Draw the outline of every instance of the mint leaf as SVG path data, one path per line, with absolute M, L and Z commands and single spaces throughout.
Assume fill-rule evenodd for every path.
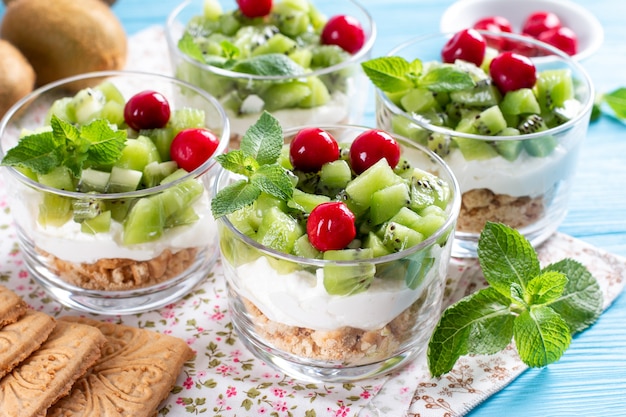
M 615 116 L 621 119 L 626 119 L 626 88 L 622 87 L 612 91 L 603 95 L 602 98 L 612 110 L 615 114 Z
M 59 144 L 70 142 L 80 142 L 80 132 L 79 128 L 64 120 L 55 115 L 52 115 L 50 122 L 55 139 Z
M 492 353 L 500 350 L 510 343 L 513 332 L 512 322 L 513 318 L 509 309 L 510 301 L 492 288 L 486 288 L 464 298 L 445 310 L 430 339 L 428 350 L 428 365 L 432 376 L 439 376 L 450 371 L 460 356 L 466 355 L 472 351 L 487 352 Z
M 275 163 L 280 155 L 281 150 L 284 142 L 282 129 L 277 119 L 267 112 L 263 112 L 257 122 L 250 127 L 244 134 L 240 147 L 244 154 L 255 158 L 260 165 Z
M 248 177 L 219 191 L 212 204 L 212 211 L 216 218 L 236 211 L 254 202 L 259 195 L 264 192 L 284 201 L 291 199 L 295 187 L 285 169 L 277 163 L 284 141 L 282 130 L 277 119 L 267 112 L 263 112 L 259 119 L 249 128 L 243 136 L 239 150 L 234 150 L 216 157 L 217 161 L 227 170 Z
M 96 120 L 81 128 L 80 134 L 82 138 L 88 141 L 89 145 L 87 151 L 87 161 L 93 165 L 107 165 L 112 164 L 120 158 L 127 136 L 126 131 L 122 130 L 114 130 L 106 120 Z
M 480 235 L 477 252 L 483 273 L 488 283 L 502 294 L 508 297 L 511 293 L 511 284 L 515 282 L 525 289 L 528 282 L 540 273 L 540 265 L 535 251 L 531 244 L 517 231 L 501 224 L 488 222 Z
M 226 154 L 221 154 L 216 156 L 216 160 L 227 170 L 250 178 L 259 167 L 259 165 L 254 157 L 246 155 L 241 149 L 231 151 Z
M 211 204 L 212 214 L 217 218 L 224 216 L 253 203 L 262 191 L 255 185 L 250 183 L 246 180 L 241 180 L 225 187 L 212 199 Z
M 205 63 L 205 59 L 202 50 L 198 44 L 194 40 L 193 36 L 187 32 L 185 32 L 178 42 L 178 47 L 181 52 L 187 55 L 191 58 L 201 63 Z
M 2 161 L 2 165 L 7 166 L 20 167 L 29 169 L 38 174 L 45 174 L 51 171 L 55 167 L 59 166 L 63 158 L 63 151 L 64 143 L 60 143 L 51 130 L 39 133 L 33 134 L 22 137 L 16 146 L 8 150 Z
M 563 354 L 569 346 L 571 339 L 570 329 L 565 321 L 554 310 L 549 307 L 543 306 L 534 306 L 529 311 L 525 311 L 516 318 L 514 325 L 514 337 L 517 349 L 521 359 L 530 367 L 543 367 L 558 360 Z
M 274 53 L 269 54 L 260 55 L 237 61 L 229 68 L 231 71 L 249 74 L 265 76 L 296 76 L 301 75 L 305 72 L 304 68 L 300 66 L 284 54 Z
M 401 92 L 416 86 L 412 79 L 416 79 L 421 71 L 421 61 L 416 61 L 412 64 L 400 57 L 380 57 L 362 63 L 361 65 L 365 73 L 374 85 L 386 93 L 392 93 Z M 417 75 L 415 70 L 418 71 Z
M 289 200 L 293 194 L 293 185 L 289 177 L 285 175 L 285 170 L 277 164 L 261 166 L 251 178 L 251 182 L 262 191 L 284 201 Z
M 527 303 L 535 305 L 548 304 L 556 300 L 562 295 L 568 280 L 564 273 L 553 271 L 546 271 L 537 276 L 530 281 L 526 289 L 526 299 Z
M 468 73 L 464 71 L 460 71 L 452 67 L 447 66 L 436 68 L 426 73 L 420 80 L 420 86 L 434 92 L 449 92 L 469 89 L 475 86 L 476 84 Z
M 562 273 L 568 277 L 568 281 L 561 296 L 550 305 L 567 323 L 570 328 L 572 333 L 580 332 L 595 322 L 602 312 L 603 302 L 603 296 L 602 291 L 597 281 L 587 269 L 580 263 L 572 259 L 566 259 L 548 266 L 543 271 L 556 271 Z

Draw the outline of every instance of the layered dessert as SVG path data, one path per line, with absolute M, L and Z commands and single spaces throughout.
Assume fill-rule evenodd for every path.
M 265 188 L 246 203 L 224 210 L 226 198 L 241 187 L 254 188 L 254 180 L 242 180 L 235 174 L 222 177 L 219 191 L 213 201 L 213 212 L 219 219 L 220 243 L 235 325 L 253 349 L 259 346 L 288 361 L 299 361 L 324 368 L 348 367 L 381 363 L 400 354 L 410 355 L 424 347 L 439 314 L 458 203 L 454 181 L 445 167 L 437 165 L 428 151 L 405 145 L 386 132 L 376 129 L 335 127 L 331 128 L 305 128 L 295 132 L 258 170 L 266 171 L 268 162 L 286 176 L 284 194 L 272 192 L 273 187 Z M 251 149 L 245 135 L 241 149 Z M 265 141 L 273 134 L 263 131 Z M 282 144 L 282 136 L 279 130 L 277 138 Z M 261 127 L 252 125 L 257 133 Z M 430 173 L 437 170 L 441 176 Z
M 188 3 L 174 12 L 168 23 L 168 39 L 176 77 L 201 87 L 219 99 L 229 116 L 233 138 L 238 138 L 257 120 L 263 111 L 270 111 L 286 127 L 353 122 L 361 110 L 367 83 L 358 65 L 369 53 L 372 43 L 371 22 L 366 13 L 355 4 L 345 13 L 326 16 L 309 0 L 290 0 L 251 2 L 238 2 L 238 8 L 227 10 L 216 0 L 205 0 Z M 336 5 L 336 10 L 344 10 L 344 5 Z M 194 15 L 187 19 L 193 8 Z
M 562 58 L 542 56 L 537 62 L 524 55 L 526 43 L 500 42 L 512 49 L 504 51 L 490 48 L 480 32 L 470 29 L 459 32 L 447 40 L 439 52 L 440 60 L 422 61 L 418 58 L 413 62 L 397 55 L 374 59 L 363 64 L 365 70 L 380 91 L 377 103 L 377 124 L 427 146 L 442 157 L 455 173 L 463 195 L 461 211 L 457 225 L 458 232 L 478 234 L 487 221 L 500 222 L 518 229 L 531 227 L 549 216 L 551 205 L 557 200 L 562 204 L 578 159 L 577 150 L 586 130 L 586 122 L 578 123 L 589 112 L 590 92 L 575 76 L 571 67 Z M 381 69 L 387 64 L 398 59 L 403 83 L 393 85 L 380 78 Z M 551 218 L 554 223 L 560 221 L 558 215 Z M 534 53 L 540 47 L 532 44 Z
M 72 95 L 55 100 L 49 109 L 42 112 L 41 127 L 34 130 L 23 130 L 15 146 L 5 151 L 2 165 L 13 167 L 24 176 L 13 192 L 19 194 L 11 206 L 19 232 L 24 235 L 40 263 L 65 282 L 84 289 L 108 291 L 134 290 L 155 285 L 183 275 L 197 261 L 197 257 L 215 247 L 216 226 L 210 211 L 209 197 L 200 171 L 208 168 L 207 162 L 220 145 L 220 138 L 205 126 L 207 118 L 204 109 L 188 107 L 174 108 L 162 93 L 151 90 L 141 91 L 126 99 L 113 83 L 104 81 L 97 86 L 83 89 Z

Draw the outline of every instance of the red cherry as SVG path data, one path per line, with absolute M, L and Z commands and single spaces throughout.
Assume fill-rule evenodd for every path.
M 322 129 L 313 127 L 311 128 L 304 128 L 297 133 L 290 144 L 290 160 L 294 168 L 304 172 L 318 172 L 324 164 L 339 159 L 340 153 L 338 144 L 332 135 Z
M 454 34 L 446 43 L 442 49 L 441 54 L 443 62 L 449 63 L 453 63 L 458 59 L 474 63 L 475 65 L 480 66 L 485 56 L 486 42 L 483 36 L 474 29 L 464 29 Z
M 492 32 L 499 32 L 512 33 L 513 29 L 511 23 L 504 16 L 489 16 L 478 20 L 473 26 L 474 29 Z M 500 50 L 507 49 L 508 40 L 495 36 L 487 35 L 483 35 L 486 41 L 488 46 Z
M 261 17 L 269 15 L 272 7 L 272 0 L 236 0 L 239 8 L 243 15 L 249 18 Z
M 400 157 L 400 147 L 394 138 L 388 133 L 381 130 L 373 129 L 362 133 L 352 142 L 350 149 L 350 158 L 352 169 L 358 174 L 363 172 L 384 157 L 393 169 L 398 164 Z
M 559 18 L 555 13 L 544 11 L 539 11 L 531 14 L 527 17 L 523 24 L 522 29 L 523 34 L 537 38 L 541 32 L 557 28 L 561 26 L 561 22 Z
M 317 249 L 321 251 L 344 249 L 356 236 L 355 216 L 344 203 L 335 201 L 331 202 L 321 203 L 312 210 L 307 221 L 307 233 L 310 243 Z
M 127 125 L 135 130 L 161 128 L 165 126 L 169 120 L 171 111 L 170 106 L 166 98 L 161 94 L 155 91 L 147 90 L 136 94 L 128 100 L 124 108 L 124 118 Z
M 170 157 L 177 163 L 180 168 L 190 172 L 199 167 L 212 156 L 219 144 L 219 138 L 212 132 L 206 129 L 200 128 L 189 128 L 181 131 L 175 136 L 170 147 Z
M 542 41 L 555 47 L 570 55 L 575 55 L 577 52 L 578 40 L 574 31 L 567 27 L 560 27 L 543 32 L 538 36 L 538 40 Z
M 490 64 L 489 71 L 494 83 L 503 94 L 509 91 L 516 90 L 522 88 L 530 88 L 534 86 L 537 77 L 536 68 L 533 63 L 528 57 L 508 51 L 500 54 L 494 58 Z
M 323 29 L 321 35 L 321 43 L 327 45 L 337 45 L 349 53 L 353 54 L 359 51 L 363 46 L 365 42 L 365 33 L 359 21 L 353 17 L 345 15 L 336 15 L 329 19 Z

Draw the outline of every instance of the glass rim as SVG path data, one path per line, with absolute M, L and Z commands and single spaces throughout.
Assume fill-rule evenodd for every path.
M 44 94 L 58 87 L 74 82 L 93 78 L 114 77 L 127 77 L 156 78 L 191 89 L 212 105 L 218 114 L 223 124 L 219 144 L 214 153 L 210 158 L 194 170 L 171 182 L 144 189 L 119 193 L 87 193 L 63 190 L 48 186 L 31 179 L 16 168 L 11 166 L 0 166 L 0 169 L 6 169 L 14 178 L 36 190 L 71 198 L 78 199 L 90 198 L 103 200 L 140 197 L 159 193 L 191 178 L 200 177 L 218 164 L 213 156 L 223 153 L 228 147 L 230 140 L 230 123 L 225 111 L 217 99 L 206 91 L 190 83 L 167 75 L 142 71 L 113 70 L 84 73 L 57 80 L 37 88 L 14 104 L 0 120 L 0 139 L 2 138 L 11 119 L 26 105 L 37 99 L 40 95 Z M 5 153 L 0 143 L 0 160 L 4 158 Z
M 483 35 L 497 37 L 525 42 L 532 45 L 540 47 L 557 56 L 558 60 L 564 62 L 579 74 L 588 96 L 577 115 L 564 123 L 546 130 L 532 133 L 506 136 L 489 136 L 455 131 L 452 129 L 432 124 L 423 118 L 405 111 L 392 102 L 384 91 L 375 86 L 376 97 L 382 101 L 393 113 L 404 116 L 421 127 L 434 132 L 454 137 L 491 141 L 495 140 L 502 141 L 527 140 L 563 132 L 570 129 L 580 122 L 586 115 L 590 114 L 594 101 L 595 90 L 589 74 L 580 63 L 559 49 L 539 40 L 530 37 L 512 33 L 476 30 Z M 401 50 L 417 43 L 442 38 L 448 38 L 454 35 L 454 31 L 447 33 L 438 33 L 426 35 L 419 35 L 405 41 L 391 49 L 385 56 L 396 56 Z M 548 62 L 551 56 L 541 56 L 539 57 L 529 57 L 533 60 Z
M 249 245 L 265 255 L 284 260 L 309 266 L 322 267 L 328 265 L 353 265 L 366 263 L 371 264 L 381 264 L 402 259 L 433 246 L 446 230 L 450 234 L 448 239 L 454 239 L 454 227 L 460 211 L 461 203 L 461 195 L 459 183 L 449 166 L 441 157 L 426 147 L 395 133 L 389 132 L 403 146 L 413 148 L 424 153 L 440 168 L 445 172 L 452 196 L 452 201 L 447 205 L 451 209 L 446 211 L 446 221 L 429 237 L 416 245 L 401 251 L 378 257 L 354 260 L 330 260 L 307 258 L 289 254 L 270 248 L 256 241 L 243 233 L 233 225 L 226 215 L 217 218 L 218 222 L 222 222 L 235 237 Z M 369 130 L 374 128 L 361 125 L 344 124 L 342 125 L 305 125 L 286 129 L 283 133 L 284 137 L 293 134 L 304 128 L 315 127 L 326 130 L 339 129 Z M 213 184 L 212 199 L 221 188 L 221 182 L 229 177 L 237 175 L 221 167 Z
M 370 30 L 363 46 L 356 54 L 350 54 L 349 58 L 335 65 L 294 75 L 278 75 L 270 76 L 245 73 L 227 70 L 219 67 L 199 62 L 181 51 L 177 46 L 179 39 L 174 39 L 172 29 L 174 26 L 177 18 L 184 9 L 191 4 L 194 0 L 185 0 L 180 4 L 167 16 L 165 27 L 165 37 L 170 51 L 174 51 L 175 54 L 187 62 L 214 74 L 228 78 L 258 81 L 284 81 L 322 75 L 338 71 L 356 63 L 372 51 L 377 35 L 377 27 L 374 20 L 366 9 L 361 4 L 354 0 L 344 0 L 354 5 L 367 19 Z

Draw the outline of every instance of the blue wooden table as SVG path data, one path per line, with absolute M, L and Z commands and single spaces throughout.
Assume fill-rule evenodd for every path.
M 505 416 L 626 416 L 626 296 L 622 295 L 594 326 L 576 337 L 570 348 L 558 363 L 552 364 L 548 368 L 528 370 L 507 387 L 470 412 L 472 417 Z M 623 186 L 626 181 L 626 124 L 609 117 L 604 117 L 591 125 L 583 148 L 569 213 L 559 230 L 613 253 L 626 257 L 626 193 Z M 379 30 L 373 56 L 384 55 L 391 47 L 411 37 L 438 31 L 440 15 L 453 0 L 362 0 L 376 21 Z M 576 0 L 598 18 L 605 30 L 605 42 L 598 52 L 583 62 L 599 92 L 605 92 L 626 85 L 626 28 L 623 14 L 618 11 L 624 4 L 618 0 L 596 0 L 592 2 Z M 119 0 L 113 8 L 130 36 L 152 25 L 162 25 L 169 11 L 175 7 L 179 0 Z M 365 121 L 369 124 L 374 124 L 373 99 L 371 96 Z M 0 16 L 5 8 L 0 5 Z

